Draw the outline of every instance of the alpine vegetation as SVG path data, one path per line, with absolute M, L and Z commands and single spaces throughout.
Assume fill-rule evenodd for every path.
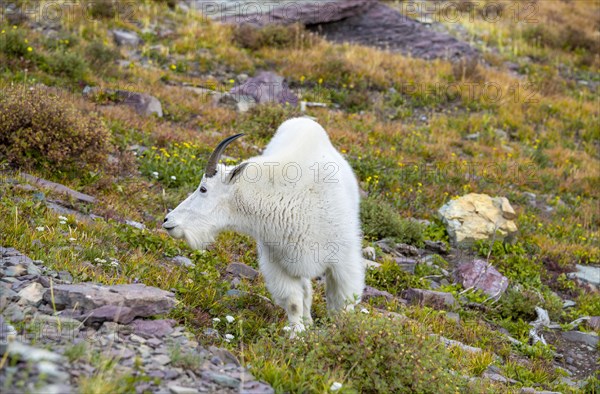
M 312 287 L 311 278 L 324 275 L 326 282 L 326 296 L 328 310 L 352 309 L 362 295 L 365 274 L 361 254 L 361 235 L 359 217 L 359 190 L 356 178 L 349 164 L 332 145 L 326 132 L 319 124 L 307 118 L 297 118 L 283 122 L 261 156 L 254 157 L 236 166 L 226 166 L 218 163 L 225 147 L 244 134 L 232 136 L 222 141 L 210 156 L 204 175 L 198 189 L 166 216 L 163 226 L 172 237 L 185 240 L 193 249 L 203 249 L 215 239 L 219 232 L 233 230 L 249 235 L 257 241 L 260 269 L 266 280 L 266 286 L 277 304 L 285 309 L 293 332 L 300 332 L 311 322 Z

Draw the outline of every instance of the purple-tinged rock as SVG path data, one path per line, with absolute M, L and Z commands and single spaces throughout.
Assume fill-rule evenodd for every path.
M 407 299 L 412 305 L 429 306 L 436 309 L 445 309 L 453 307 L 457 304 L 456 300 L 451 293 L 433 291 L 429 290 L 411 288 L 404 291 L 403 294 L 403 298 Z
M 252 97 L 258 104 L 271 103 L 278 103 L 283 105 L 288 104 L 292 106 L 297 106 L 299 101 L 297 96 L 290 89 L 284 78 L 272 72 L 260 72 L 257 76 L 250 78 L 243 84 L 232 89 L 229 93 L 236 98 L 246 96 Z
M 465 288 L 474 288 L 482 291 L 486 294 L 492 297 L 496 297 L 502 295 L 506 290 L 508 286 L 508 279 L 499 272 L 490 264 L 485 261 L 477 259 L 472 261 L 460 264 L 455 271 L 456 280 Z
M 136 319 L 129 325 L 132 329 L 134 334 L 138 335 L 144 338 L 150 338 L 153 336 L 160 338 L 164 337 L 171 334 L 174 331 L 173 326 L 176 323 L 172 320 L 148 320 Z

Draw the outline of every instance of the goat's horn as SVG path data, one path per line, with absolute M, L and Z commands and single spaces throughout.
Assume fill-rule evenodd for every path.
M 219 161 L 223 152 L 229 144 L 236 140 L 245 135 L 242 133 L 227 138 L 220 143 L 215 149 L 211 155 L 208 161 L 205 172 L 205 178 L 211 178 L 215 176 L 217 172 L 216 168 Z

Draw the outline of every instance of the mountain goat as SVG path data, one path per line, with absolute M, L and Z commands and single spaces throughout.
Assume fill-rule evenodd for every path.
M 265 278 L 267 288 L 277 304 L 285 309 L 293 332 L 303 331 L 306 324 L 311 324 L 312 285 L 311 279 L 324 274 L 326 283 L 326 298 L 328 310 L 352 309 L 361 296 L 364 286 L 364 269 L 361 253 L 361 234 L 359 218 L 359 188 L 351 167 L 332 145 L 326 132 L 319 124 L 307 118 L 297 118 L 286 121 L 281 125 L 261 156 L 254 157 L 234 167 L 218 164 L 225 147 L 244 134 L 239 134 L 223 140 L 210 156 L 203 178 L 197 190 L 166 216 L 163 226 L 173 238 L 185 240 L 193 249 L 204 249 L 220 231 L 232 230 L 249 235 L 257 241 L 260 269 Z

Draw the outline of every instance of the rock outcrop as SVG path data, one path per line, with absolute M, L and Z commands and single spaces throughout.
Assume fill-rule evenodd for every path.
M 516 214 L 509 201 L 504 197 L 497 197 L 493 198 L 487 195 L 472 193 L 451 201 L 439 209 L 438 213 L 446 227 L 452 243 L 456 246 L 470 246 L 474 241 L 494 239 L 499 241 L 512 239 L 517 232 L 517 228 L 514 221 Z

